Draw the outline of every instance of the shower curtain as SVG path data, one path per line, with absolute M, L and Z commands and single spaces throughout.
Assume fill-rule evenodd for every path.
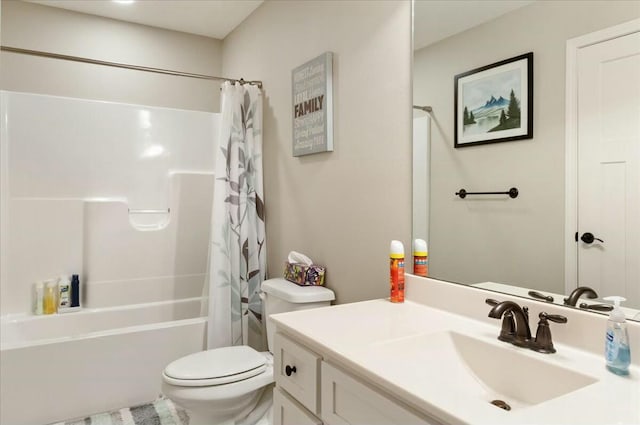
M 266 254 L 262 167 L 262 92 L 257 86 L 226 82 L 222 85 L 221 102 L 221 121 L 219 143 L 216 154 L 215 178 L 212 217 L 210 254 L 208 329 L 207 345 L 209 349 L 232 345 L 250 345 L 256 348 L 262 348 L 262 310 L 259 287 L 266 276 Z

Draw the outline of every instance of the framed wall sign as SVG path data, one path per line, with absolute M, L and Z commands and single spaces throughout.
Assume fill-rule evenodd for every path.
M 481 67 L 455 76 L 455 131 L 454 148 L 468 146 L 533 138 L 533 52 Z
M 332 52 L 327 52 L 299 66 L 292 71 L 293 125 L 292 152 L 294 157 L 322 152 L 333 151 L 333 101 L 332 68 L 333 56 Z

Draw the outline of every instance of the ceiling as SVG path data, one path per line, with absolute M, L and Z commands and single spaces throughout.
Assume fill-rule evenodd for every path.
M 414 51 L 443 39 L 491 20 L 514 10 L 531 4 L 534 0 L 416 0 L 414 10 Z
M 162 28 L 206 36 L 218 39 L 223 39 L 258 7 L 262 4 L 264 0 L 244 0 L 240 1 L 220 0 L 141 0 L 130 2 L 106 0 L 24 0 L 34 3 L 95 15 Z
M 105 0 L 24 0 L 35 3 L 141 24 L 211 37 L 218 39 L 223 39 L 258 7 L 262 4 L 264 0 Z M 416 50 L 495 18 L 516 9 L 530 4 L 534 0 L 415 0 L 415 25 L 414 46 Z M 287 1 L 302 1 L 300 0 L 283 0 Z M 367 0 L 373 2 L 377 0 Z

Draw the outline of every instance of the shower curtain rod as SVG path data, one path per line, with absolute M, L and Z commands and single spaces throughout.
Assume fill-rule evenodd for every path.
M 2 45 L 0 49 L 2 51 L 58 59 L 106 66 L 134 70 L 156 73 L 161 74 L 178 76 L 208 80 L 213 80 L 228 81 L 233 83 L 237 82 L 241 84 L 255 84 L 258 88 L 262 88 L 262 81 L 246 81 L 243 79 L 236 79 L 199 74 L 149 67 L 92 59 L 75 56 L 59 54 L 41 51 L 18 48 Z
M 421 110 L 428 113 L 432 112 L 432 107 L 430 106 L 421 106 L 413 105 L 413 109 L 416 109 Z

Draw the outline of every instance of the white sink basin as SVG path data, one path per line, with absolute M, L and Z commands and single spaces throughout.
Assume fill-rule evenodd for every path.
M 448 391 L 455 398 L 479 397 L 487 402 L 501 400 L 507 403 L 511 409 L 516 409 L 539 404 L 587 386 L 596 382 L 595 378 L 561 367 L 535 357 L 547 355 L 531 352 L 526 354 L 520 349 L 503 342 L 490 343 L 460 333 L 447 331 L 438 333 L 421 335 L 375 344 L 376 357 L 391 355 L 404 364 L 412 366 L 403 372 L 412 375 L 425 385 L 438 386 L 438 391 Z

